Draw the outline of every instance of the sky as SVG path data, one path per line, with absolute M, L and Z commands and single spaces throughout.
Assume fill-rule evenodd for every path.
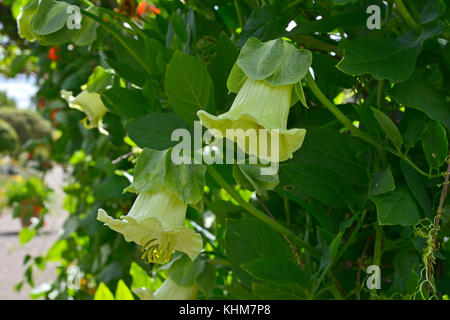
M 18 108 L 23 109 L 27 109 L 31 107 L 31 99 L 36 93 L 38 89 L 35 84 L 37 79 L 33 76 L 27 76 L 23 74 L 17 74 L 15 78 L 7 78 L 0 74 L 0 91 L 4 91 L 10 99 L 13 99 L 16 103 Z

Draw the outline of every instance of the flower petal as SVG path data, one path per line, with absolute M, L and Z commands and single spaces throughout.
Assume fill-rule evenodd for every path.
M 203 241 L 201 236 L 193 230 L 187 227 L 182 227 L 177 229 L 175 235 L 175 239 L 174 250 L 186 253 L 192 261 L 199 255 L 199 254 L 203 246 Z

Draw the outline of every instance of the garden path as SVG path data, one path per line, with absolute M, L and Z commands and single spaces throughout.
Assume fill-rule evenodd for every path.
M 25 256 L 29 254 L 34 257 L 40 255 L 45 255 L 47 251 L 57 239 L 68 214 L 63 209 L 64 191 L 63 193 L 64 174 L 63 170 L 60 166 L 56 166 L 46 174 L 46 181 L 50 188 L 54 190 L 52 201 L 49 213 L 46 218 L 46 224 L 36 236 L 29 242 L 21 247 L 19 242 L 18 235 L 21 229 L 21 225 L 19 219 L 13 219 L 9 210 L 0 215 L 0 300 L 21 299 L 19 300 L 30 299 L 30 293 L 31 289 L 29 285 L 25 284 L 19 292 L 14 291 L 13 287 L 22 280 L 23 274 L 26 268 L 22 265 Z M 56 264 L 47 263 L 45 270 L 42 271 L 36 267 L 33 268 L 34 281 L 36 286 L 55 278 L 55 272 Z

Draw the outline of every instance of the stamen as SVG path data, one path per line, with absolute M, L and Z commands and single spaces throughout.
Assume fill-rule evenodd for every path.
M 145 260 L 149 263 L 155 263 L 162 264 L 170 261 L 171 255 L 173 251 L 174 242 L 175 238 L 172 234 L 163 233 L 162 239 L 161 243 L 155 243 L 156 239 L 151 239 L 146 245 L 142 247 L 143 254 L 141 258 Z

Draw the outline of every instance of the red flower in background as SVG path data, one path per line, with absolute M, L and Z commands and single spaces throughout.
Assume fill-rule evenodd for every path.
M 57 112 L 59 111 L 56 109 L 52 109 L 51 114 L 51 119 L 54 120 Z
M 35 205 L 33 209 L 34 211 L 34 212 L 38 214 L 42 212 L 41 211 L 42 207 L 38 205 L 36 207 Z
M 139 16 L 143 16 L 145 13 L 147 9 L 147 5 L 146 2 L 142 1 L 138 4 L 136 11 L 136 12 Z
M 149 10 L 151 13 L 152 14 L 157 15 L 161 14 L 161 10 L 154 5 L 152 4 L 149 9 Z
M 59 50 L 59 47 L 51 47 L 48 52 L 47 56 L 50 60 L 55 61 L 59 60 L 60 58 L 58 54 Z
M 41 98 L 40 98 L 38 102 L 38 107 L 41 108 L 45 107 L 45 100 Z

